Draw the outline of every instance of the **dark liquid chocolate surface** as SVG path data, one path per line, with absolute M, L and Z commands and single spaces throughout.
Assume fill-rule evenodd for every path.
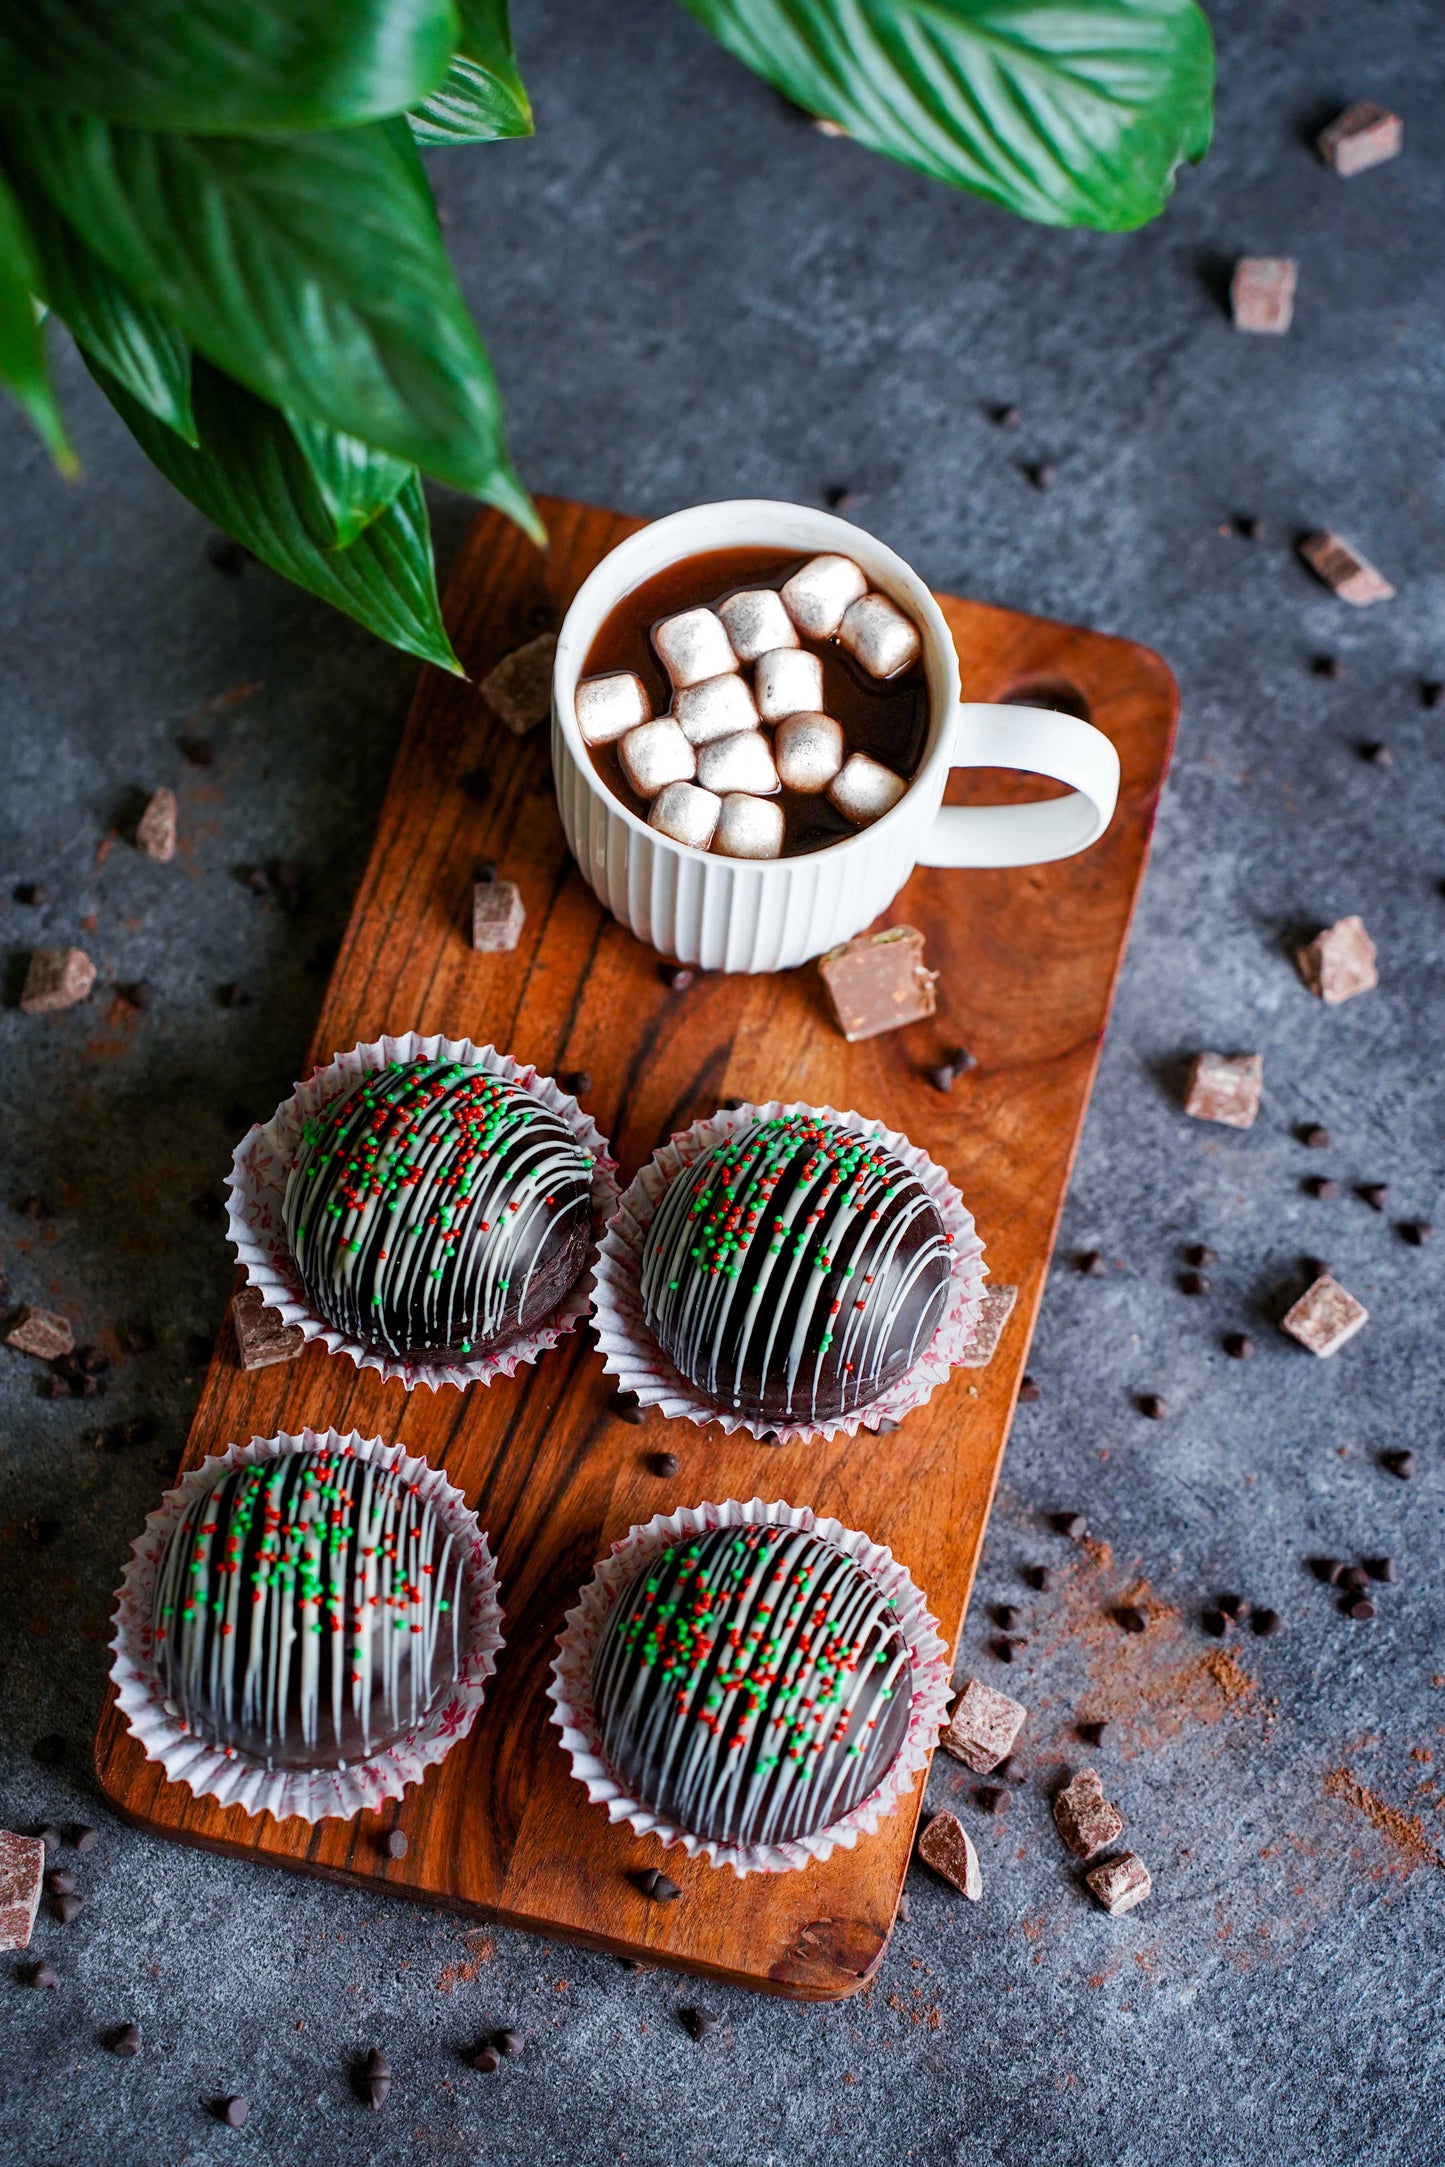
M 652 630 L 661 620 L 700 605 L 713 608 L 741 589 L 779 588 L 811 557 L 754 547 L 701 553 L 680 560 L 626 595 L 596 633 L 582 672 L 584 678 L 630 669 L 642 680 L 658 716 L 669 710 L 673 688 L 652 643 Z M 864 751 L 911 783 L 923 760 L 930 720 L 925 670 L 921 660 L 892 680 L 872 680 L 835 640 L 816 640 L 800 634 L 800 645 L 822 659 L 824 682 L 823 710 L 843 726 L 848 752 Z M 835 809 L 824 793 L 804 794 L 785 790 L 778 794 L 785 813 L 784 855 L 806 854 L 861 832 Z M 650 802 L 634 792 L 623 770 L 617 744 L 588 748 L 588 757 L 610 793 L 641 819 L 647 820 Z

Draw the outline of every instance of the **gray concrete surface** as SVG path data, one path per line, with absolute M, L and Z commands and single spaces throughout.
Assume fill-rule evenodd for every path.
M 1043 1398 L 1019 1414 L 963 1654 L 1032 1703 L 1038 1744 L 1007 1807 L 989 1819 L 953 1763 L 932 1778 L 979 1840 L 988 1894 L 968 1907 L 922 1872 L 873 1993 L 822 2011 L 709 1991 L 724 2028 L 699 2046 L 678 2025 L 689 1985 L 499 1932 L 478 1951 L 455 1920 L 174 1851 L 120 1828 L 95 1800 L 86 1758 L 118 1565 L 179 1446 L 231 1272 L 221 1233 L 191 1202 L 219 1182 L 239 1115 L 272 1105 L 300 1061 L 322 982 L 307 963 L 345 921 L 414 670 L 263 571 L 218 575 L 200 521 L 141 461 L 68 352 L 59 363 L 86 477 L 65 487 L 9 408 L 0 417 L 0 937 L 9 974 L 1 1023 L 0 1256 L 17 1298 L 54 1299 L 89 1337 L 136 1317 L 159 1332 L 97 1406 L 41 1401 L 27 1362 L 0 1364 L 0 1821 L 96 1820 L 81 1920 L 38 1929 L 61 1990 L 35 1994 L 1 1961 L 0 2152 L 20 2167 L 178 2167 L 181 2162 L 789 2163 L 1302 2167 L 1442 2161 L 1442 1680 L 1441 1241 L 1413 1250 L 1395 1222 L 1440 1214 L 1445 716 L 1421 709 L 1418 679 L 1444 675 L 1445 22 L 1433 0 L 1228 0 L 1214 8 L 1223 70 L 1216 149 L 1153 229 L 1122 239 L 1041 232 L 814 133 L 664 0 L 518 0 L 519 43 L 540 119 L 536 142 L 438 160 L 450 239 L 505 384 L 518 463 L 531 484 L 650 514 L 714 494 L 861 492 L 859 514 L 941 586 L 1135 635 L 1167 655 L 1185 691 L 1180 748 L 1067 1213 L 1062 1250 L 1101 1249 L 1108 1278 L 1054 1274 L 1032 1358 Z M 1047 1785 L 1066 1749 L 1097 1761 L 1157 1879 L 1151 1903 L 1118 1923 L 1091 1908 L 1048 1824 Z M 112 979 L 149 979 L 150 1012 L 118 1022 L 106 997 L 44 1022 L 14 1009 L 16 961 L 37 941 L 76 938 Z M 1248 1136 L 1186 1123 L 1172 1093 L 1178 1056 L 1202 1044 L 1263 1051 L 1267 1104 Z M 1381 949 L 1380 991 L 1327 1012 L 1296 981 L 1289 935 L 1359 910 Z M 1306 1255 L 1326 1256 L 1374 1315 L 1336 1362 L 1312 1363 L 1274 1329 Z M 1285 250 L 1301 260 L 1297 328 L 1284 340 L 1236 336 L 1220 301 L 1232 257 Z M 1309 150 L 1311 127 L 1365 95 L 1405 114 L 1404 159 L 1343 184 Z M 1355 540 L 1399 585 L 1397 601 L 1356 614 L 1315 586 L 1292 552 L 1297 532 L 1327 521 Z M 136 788 L 178 786 L 185 848 L 169 869 L 97 846 Z M 1025 1598 L 1028 1645 L 1009 1674 L 988 1665 L 985 1611 L 1035 1558 L 1068 1565 L 1059 1594 Z M 1341 1619 L 1303 1561 L 1317 1551 L 1398 1559 L 1370 1626 Z M 1199 1605 L 1231 1585 L 1283 1612 L 1284 1630 L 1206 1668 Z M 310 902 L 288 917 L 236 884 L 235 863 L 291 855 L 306 865 Z M 391 2102 L 371 2118 L 347 2089 L 350 2059 L 377 2042 L 395 2063 Z M 459 2050 L 504 2020 L 527 2033 L 526 2056 L 486 2079 Z M 186 767 L 175 740 L 210 700 L 253 681 L 253 696 L 204 720 L 218 765 Z M 1313 1171 L 1392 1184 L 1386 1213 L 1301 1192 Z M 1140 1581 L 1160 1608 L 1144 1641 L 1126 1643 L 1101 1614 Z M 1183 1242 L 1220 1251 L 1209 1303 L 1176 1292 Z M 1039 1518 L 1060 1505 L 1086 1511 L 1097 1547 L 1071 1551 Z M 97 1452 L 86 1428 L 149 1414 L 150 1442 Z M 124 2018 L 143 2026 L 143 2057 L 120 2063 L 98 2041 Z M 246 2130 L 219 2128 L 204 2102 L 234 2090 L 253 2101 Z M 1114 1714 L 1098 1754 L 1067 1746 L 1070 1721 Z M 1414 1447 L 1412 1485 L 1381 1472 L 1380 1449 Z M 1312 1154 L 1291 1133 L 1303 1118 L 1327 1123 L 1334 1148 Z M 1249 1365 L 1218 1350 L 1231 1325 L 1260 1342 Z M 23 1533 L 35 1513 L 64 1523 L 44 1552 Z M 445 550 L 468 515 L 455 499 L 437 510 Z M 31 1757 L 47 1733 L 68 1741 L 63 1769 Z M 1162 1424 L 1133 1412 L 1140 1389 L 1168 1396 Z M 1019 470 L 1040 457 L 1059 463 L 1049 494 Z M 1258 542 L 1220 532 L 1239 513 L 1265 520 Z M 24 879 L 51 891 L 40 911 L 9 900 Z M 236 981 L 255 1005 L 222 1010 L 213 988 Z M 35 1190 L 55 1205 L 39 1222 L 12 1207 Z M 1346 659 L 1337 682 L 1310 674 L 1323 651 Z

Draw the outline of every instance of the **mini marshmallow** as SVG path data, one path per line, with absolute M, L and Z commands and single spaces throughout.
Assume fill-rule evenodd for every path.
M 809 652 L 795 647 L 767 651 L 757 660 L 754 681 L 758 715 L 768 723 L 779 722 L 796 713 L 821 711 L 823 703 L 823 673 L 821 660 Z
M 698 753 L 698 781 L 705 788 L 724 795 L 734 792 L 766 797 L 778 789 L 779 777 L 768 742 L 759 730 L 752 729 L 703 746 Z
M 675 693 L 672 709 L 673 717 L 690 743 L 696 748 L 741 731 L 756 729 L 758 717 L 752 694 L 746 682 L 739 674 L 715 677 Z
M 845 817 L 858 826 L 869 825 L 891 809 L 906 791 L 907 783 L 895 773 L 864 753 L 853 753 L 828 788 L 827 794 L 830 801 Z
M 824 790 L 842 770 L 845 754 L 844 732 L 837 722 L 823 713 L 802 713 L 791 716 L 777 727 L 774 749 L 778 775 L 784 788 L 803 794 L 815 794 Z
M 739 665 L 721 618 L 704 606 L 671 616 L 658 624 L 653 633 L 653 643 L 675 689 L 691 687 L 713 677 L 735 671 Z
M 619 672 L 580 681 L 576 689 L 574 707 L 578 728 L 585 743 L 594 746 L 615 742 L 631 730 L 652 719 L 651 699 L 643 682 L 633 672 Z
M 770 859 L 781 855 L 784 832 L 784 815 L 778 801 L 741 794 L 723 796 L 714 845 L 717 852 L 739 858 Z
M 871 676 L 881 679 L 891 678 L 913 663 L 921 652 L 921 638 L 915 623 L 885 595 L 871 592 L 849 606 L 837 631 L 840 642 Z
M 680 780 L 666 786 L 654 800 L 649 816 L 648 825 L 677 842 L 704 850 L 708 849 L 716 829 L 722 802 L 714 792 Z
M 741 591 L 719 604 L 717 613 L 726 628 L 733 650 L 742 663 L 750 664 L 770 650 L 798 646 L 798 635 L 780 593 L 772 588 Z
M 829 638 L 836 634 L 847 608 L 867 592 L 867 581 L 861 569 L 850 559 L 833 553 L 814 557 L 787 581 L 780 592 L 786 608 L 799 631 L 816 638 Z
M 696 754 L 675 721 L 669 715 L 634 728 L 621 742 L 620 759 L 628 780 L 640 796 L 652 798 L 670 783 L 692 780 L 696 766 Z

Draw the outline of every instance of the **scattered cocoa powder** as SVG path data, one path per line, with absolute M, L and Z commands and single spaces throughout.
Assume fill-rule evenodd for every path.
M 1419 1816 L 1406 1814 L 1389 1804 L 1342 1767 L 1326 1774 L 1323 1787 L 1326 1797 L 1341 1799 L 1361 1813 L 1404 1854 L 1409 1872 L 1427 1864 L 1445 1868 L 1445 1857 L 1432 1843 Z

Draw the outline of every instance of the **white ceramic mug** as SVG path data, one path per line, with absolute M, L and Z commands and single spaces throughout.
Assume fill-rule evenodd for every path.
M 961 702 L 958 661 L 946 621 L 924 582 L 885 544 L 836 515 L 782 502 L 739 500 L 681 510 L 643 528 L 616 547 L 581 585 L 559 633 L 553 681 L 552 753 L 556 792 L 566 839 L 588 884 L 617 919 L 662 954 L 701 968 L 751 972 L 783 969 L 817 956 L 866 927 L 884 910 L 918 865 L 955 868 L 1020 866 L 1062 858 L 1086 849 L 1106 831 L 1115 806 L 1120 771 L 1116 748 L 1100 730 L 1073 716 L 1026 707 Z M 932 723 L 922 764 L 903 798 L 874 824 L 821 850 L 769 860 L 740 860 L 679 844 L 651 827 L 613 796 L 597 774 L 576 724 L 574 695 L 594 638 L 617 604 L 643 582 L 687 556 L 749 545 L 800 556 L 836 551 L 857 561 L 873 588 L 890 596 L 921 628 Z M 941 805 L 952 767 L 993 767 L 1030 771 L 1071 785 L 1069 796 L 1027 805 L 962 808 Z

